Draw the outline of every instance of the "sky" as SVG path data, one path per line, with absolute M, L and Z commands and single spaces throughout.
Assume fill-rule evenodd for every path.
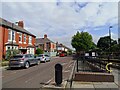
M 83 31 L 88 32 L 92 35 L 93 39 L 93 42 L 97 43 L 98 39 L 101 37 L 108 35 L 109 29 L 110 26 L 114 27 L 109 30 L 111 30 L 112 38 L 116 40 L 118 39 L 118 3 L 116 2 L 80 2 L 76 0 L 74 0 L 71 2 L 63 2 L 60 0 L 56 0 L 53 2 L 2 2 L 2 14 L 0 14 L 0 17 L 14 23 L 15 22 L 20 20 L 24 21 L 24 28 L 33 34 L 37 36 L 35 37 L 43 37 L 45 33 L 46 34 L 48 35 L 48 39 L 49 37 L 52 41 L 62 43 L 70 48 L 72 48 L 71 43 L 72 36 L 78 31 L 80 32 Z

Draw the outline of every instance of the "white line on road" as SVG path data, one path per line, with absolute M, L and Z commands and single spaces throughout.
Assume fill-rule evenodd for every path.
M 51 78 L 50 80 L 45 83 L 45 84 L 49 84 L 52 80 Z
M 65 70 L 67 71 L 62 71 L 65 72 L 70 72 L 70 70 Z
M 33 79 L 31 78 L 25 81 L 25 83 L 27 83 L 31 80 Z

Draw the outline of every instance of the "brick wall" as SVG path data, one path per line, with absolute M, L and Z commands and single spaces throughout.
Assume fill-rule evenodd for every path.
M 0 51 L 0 60 L 2 59 L 2 55 L 4 54 L 5 56 L 6 52 L 6 48 L 5 43 L 8 43 L 8 29 L 3 27 L 0 27 L 0 50 L 1 52 L 2 51 L 1 53 Z M 22 43 L 19 43 L 19 32 L 18 34 L 15 30 L 15 39 L 16 43 L 20 46 L 17 48 L 23 47 L 21 48 L 26 48 L 29 44 L 28 45 L 29 35 L 26 34 L 26 43 L 24 43 L 24 34 L 22 34 Z M 34 47 L 35 43 L 35 37 L 32 37 L 32 44 Z M 4 47 L 4 53 L 3 54 L 3 49 Z M 4 34 L 4 39 L 2 38 L 3 36 Z M 3 31 L 4 31 L 4 32 L 3 33 Z M 35 53 L 35 50 L 34 51 Z
M 0 60 L 2 60 L 2 58 L 3 52 L 2 54 L 3 50 L 3 29 L 4 28 L 0 27 Z

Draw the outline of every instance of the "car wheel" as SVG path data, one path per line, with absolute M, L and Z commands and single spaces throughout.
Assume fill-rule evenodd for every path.
M 25 66 L 26 69 L 29 68 L 30 65 L 28 61 L 27 63 L 26 61 Z
M 46 64 L 46 60 L 45 58 L 45 62 Z

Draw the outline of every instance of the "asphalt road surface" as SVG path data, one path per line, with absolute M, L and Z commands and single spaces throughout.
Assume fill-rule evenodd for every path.
M 51 82 L 54 81 L 55 70 L 54 66 L 56 65 L 54 64 L 60 63 L 63 67 L 63 80 L 67 80 L 69 78 L 73 65 L 74 60 L 71 59 L 73 58 L 69 56 L 67 57 L 53 57 L 50 62 L 42 63 L 38 64 L 40 65 L 31 66 L 30 68 L 26 69 L 21 68 L 19 69 L 10 70 L 8 69 L 9 70 L 4 69 L 2 72 L 2 88 L 41 88 L 43 84 L 46 84 Z

